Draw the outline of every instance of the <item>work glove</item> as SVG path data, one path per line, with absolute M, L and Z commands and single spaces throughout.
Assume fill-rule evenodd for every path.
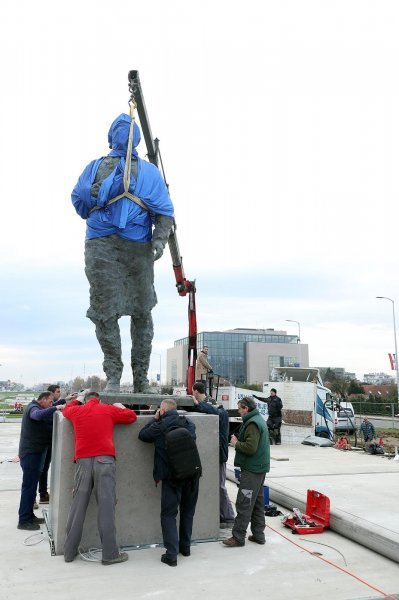
M 81 403 L 83 404 L 85 403 L 87 394 L 92 390 L 89 388 L 85 388 L 87 389 L 81 389 L 77 395 L 76 399 Z
M 152 243 L 152 247 L 153 261 L 155 261 L 159 259 L 163 254 L 164 248 L 164 244 L 159 240 L 153 240 Z

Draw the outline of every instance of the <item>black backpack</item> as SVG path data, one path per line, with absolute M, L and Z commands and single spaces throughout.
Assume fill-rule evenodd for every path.
M 196 443 L 190 433 L 184 425 L 188 422 L 185 417 L 179 417 L 179 425 L 174 425 L 168 428 L 162 422 L 161 427 L 165 436 L 165 447 L 169 465 L 170 475 L 170 480 L 178 482 L 182 482 L 186 480 L 193 480 L 199 478 L 202 474 L 202 467 Z
M 368 453 L 373 455 L 377 454 L 381 454 L 381 455 L 385 454 L 384 452 L 384 448 L 380 445 L 374 442 L 372 442 L 371 444 L 370 442 Z

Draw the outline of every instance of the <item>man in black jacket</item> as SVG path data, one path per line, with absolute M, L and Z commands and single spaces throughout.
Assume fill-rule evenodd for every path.
M 57 410 L 61 410 L 64 405 L 52 406 L 54 395 L 48 391 L 40 394 L 37 400 L 32 401 L 25 409 L 22 421 L 19 450 L 20 463 L 23 473 L 19 511 L 18 529 L 31 530 L 40 530 L 40 524 L 44 522 L 44 518 L 38 518 L 32 513 L 39 479 L 48 447 L 51 443 L 51 433 L 46 420 L 50 416 Z
M 234 511 L 226 489 L 226 463 L 228 459 L 229 431 L 229 419 L 227 411 L 221 406 L 219 407 L 212 405 L 211 398 L 207 397 L 205 391 L 205 385 L 201 382 L 196 382 L 193 386 L 193 392 L 194 404 L 197 410 L 202 413 L 216 415 L 219 417 L 219 460 L 220 468 L 219 472 L 220 476 L 219 482 L 220 486 L 220 527 L 224 529 L 233 526 L 235 517 Z
M 162 562 L 172 567 L 177 566 L 177 556 L 179 552 L 184 556 L 190 556 L 190 549 L 193 521 L 198 495 L 199 479 L 178 482 L 172 481 L 165 445 L 165 430 L 175 427 L 184 426 L 195 441 L 196 437 L 194 423 L 187 418 L 182 426 L 176 408 L 176 402 L 170 398 L 162 402 L 152 421 L 143 427 L 139 433 L 139 439 L 144 442 L 153 443 L 155 447 L 153 476 L 156 483 L 162 480 L 161 505 L 161 523 L 163 540 L 166 551 L 161 558 Z M 176 517 L 180 507 L 180 516 L 179 533 L 177 530 Z
M 53 421 L 53 414 L 50 414 L 46 419 L 47 425 L 50 431 L 50 444 L 47 449 L 45 456 L 43 467 L 39 480 L 39 484 L 38 488 L 40 499 L 40 504 L 49 504 L 50 497 L 48 491 L 48 473 L 51 461 L 52 450 L 51 439 L 52 441 Z M 60 398 L 61 394 L 61 390 L 59 385 L 52 384 L 48 386 L 47 390 L 53 394 L 53 399 L 52 406 L 64 405 L 77 394 L 70 394 L 65 398 Z
M 270 391 L 270 396 L 266 400 L 268 407 L 268 415 L 267 425 L 269 430 L 270 440 L 271 445 L 273 442 L 277 445 L 281 445 L 281 435 L 282 413 L 283 404 L 281 398 L 277 396 L 277 391 L 274 387 Z

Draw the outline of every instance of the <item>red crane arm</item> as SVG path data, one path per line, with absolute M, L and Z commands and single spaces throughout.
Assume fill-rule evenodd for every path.
M 192 394 L 192 387 L 195 381 L 195 367 L 197 355 L 197 327 L 195 294 L 196 292 L 195 281 L 188 281 L 185 276 L 182 259 L 179 249 L 176 233 L 176 224 L 174 224 L 168 240 L 168 245 L 170 250 L 175 278 L 177 291 L 180 296 L 189 296 L 188 311 L 188 321 L 189 325 L 188 338 L 188 359 L 187 378 L 186 382 L 187 388 L 187 394 Z M 148 160 L 159 168 L 159 163 L 161 163 L 161 171 L 166 182 L 162 161 L 159 148 L 159 139 L 153 139 L 145 104 L 138 72 L 137 70 L 133 70 L 128 73 L 129 89 L 131 95 L 130 102 L 137 106 L 137 110 L 147 149 Z

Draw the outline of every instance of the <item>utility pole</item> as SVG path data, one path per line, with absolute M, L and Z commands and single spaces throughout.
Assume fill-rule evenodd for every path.
M 395 311 L 395 304 L 394 300 L 388 297 L 384 297 L 378 296 L 377 299 L 385 299 L 391 302 L 392 303 L 393 323 L 394 337 L 395 359 L 396 380 L 397 388 L 397 396 L 398 406 L 399 404 L 399 372 L 397 344 L 396 326 Z

